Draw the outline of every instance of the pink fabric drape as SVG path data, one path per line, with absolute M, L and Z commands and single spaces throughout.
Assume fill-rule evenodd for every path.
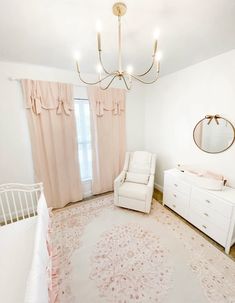
M 94 87 L 88 87 L 88 96 L 90 104 L 91 114 L 92 151 L 93 170 L 92 183 L 92 193 L 96 194 L 113 190 L 113 182 L 123 168 L 125 156 L 126 146 L 125 113 L 125 90 L 117 89 L 112 88 L 104 91 L 97 87 L 93 86 Z
M 78 153 L 76 133 L 76 125 L 73 107 L 72 85 L 49 82 L 27 80 L 22 80 L 23 93 L 25 98 L 32 146 L 32 150 L 36 181 L 43 181 L 45 194 L 48 206 L 55 208 L 64 207 L 67 203 L 82 200 L 82 187 L 81 183 L 78 159 Z

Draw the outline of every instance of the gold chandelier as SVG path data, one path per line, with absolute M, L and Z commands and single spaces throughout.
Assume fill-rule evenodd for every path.
M 117 78 L 123 81 L 124 85 L 128 91 L 131 89 L 133 79 L 145 84 L 151 84 L 157 81 L 159 77 L 160 67 L 160 54 L 157 53 L 157 49 L 158 43 L 157 37 L 155 38 L 153 51 L 152 58 L 152 62 L 149 68 L 144 72 L 140 74 L 133 74 L 131 66 L 128 66 L 124 71 L 122 63 L 122 49 L 121 26 L 121 17 L 125 15 L 127 8 L 125 4 L 121 2 L 116 2 L 113 6 L 112 10 L 114 15 L 118 17 L 118 69 L 115 71 L 109 72 L 104 66 L 102 59 L 101 38 L 101 34 L 99 30 L 97 33 L 98 53 L 99 63 L 97 66 L 97 70 L 99 74 L 99 79 L 94 82 L 89 82 L 84 80 L 81 75 L 79 65 L 79 61 L 76 57 L 76 64 L 77 70 L 80 80 L 84 83 L 88 85 L 95 85 L 99 84 L 100 88 L 104 90 L 108 89 L 113 82 Z M 145 80 L 145 76 L 149 74 L 155 68 L 155 74 L 153 79 L 149 81 Z M 102 86 L 105 81 L 106 85 Z M 102 76 L 102 74 L 103 73 L 106 75 Z

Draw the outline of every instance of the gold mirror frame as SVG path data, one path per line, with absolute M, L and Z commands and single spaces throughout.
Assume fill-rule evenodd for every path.
M 207 115 L 196 124 L 193 130 L 193 138 L 194 142 L 199 149 L 207 153 L 212 154 L 216 154 L 221 153 L 225 151 L 230 148 L 233 144 L 235 140 L 235 128 L 231 122 L 225 118 L 218 115 L 213 116 L 211 115 Z M 205 150 L 198 145 L 195 139 L 195 132 L 197 127 L 202 121 L 207 120 L 209 125 L 214 118 L 216 122 L 218 124 L 219 124 L 218 120 L 221 119 L 225 120 L 231 127 L 233 131 L 233 139 L 229 146 L 222 150 L 216 152 L 212 152 Z

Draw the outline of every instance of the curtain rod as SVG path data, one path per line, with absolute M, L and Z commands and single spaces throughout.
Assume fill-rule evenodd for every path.
M 74 83 L 62 82 L 63 83 L 68 84 L 72 84 L 74 86 L 85 88 L 88 86 L 84 85 L 79 85 Z M 9 77 L 8 80 L 11 81 L 20 81 L 23 79 L 19 78 Z M 45 80 L 39 80 L 38 81 L 43 81 Z M 31 79 L 34 81 L 37 81 L 37 80 L 35 80 Z M 53 80 L 52 82 L 54 82 Z M 55 82 L 57 82 L 56 80 Z

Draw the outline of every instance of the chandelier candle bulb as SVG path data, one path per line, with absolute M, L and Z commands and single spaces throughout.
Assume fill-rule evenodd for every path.
M 98 72 L 99 81 L 101 81 L 102 77 L 102 69 L 103 71 L 101 64 L 99 64 L 96 66 L 97 74 Z
M 77 72 L 80 73 L 79 64 L 77 60 L 76 62 Z
M 126 69 L 127 74 L 129 74 L 129 75 L 133 73 L 133 67 L 130 65 L 128 65 Z
M 153 56 L 155 56 L 156 55 L 158 42 L 159 41 L 155 40 L 154 45 L 154 51 Z
M 77 61 L 79 61 L 81 57 L 80 52 L 76 51 L 74 54 L 74 59 Z
M 157 29 L 159 28 L 155 29 L 153 36 L 155 40 L 158 40 L 159 38 L 159 29 Z
M 100 20 L 97 20 L 96 25 L 96 29 L 97 33 L 101 33 L 102 29 L 102 24 Z
M 99 31 L 97 34 L 98 47 L 98 51 L 101 51 L 101 36 Z

